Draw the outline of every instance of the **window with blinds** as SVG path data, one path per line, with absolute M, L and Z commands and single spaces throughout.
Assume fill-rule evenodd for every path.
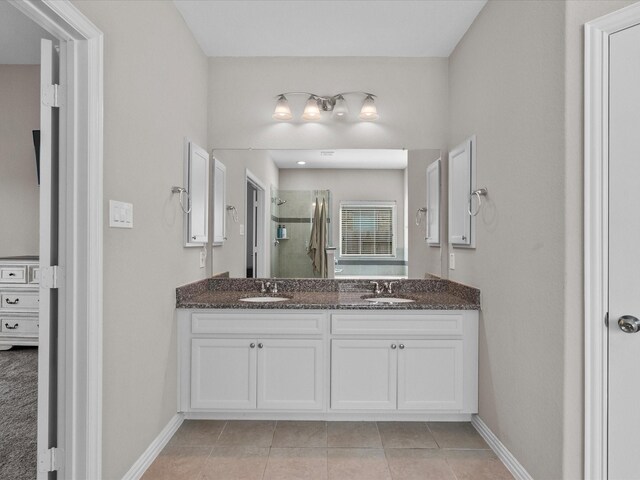
M 395 256 L 395 217 L 396 207 L 395 202 L 369 202 L 365 203 L 349 202 L 342 202 L 340 206 L 340 255 L 345 257 L 352 256 L 364 256 L 368 257 L 383 256 Z

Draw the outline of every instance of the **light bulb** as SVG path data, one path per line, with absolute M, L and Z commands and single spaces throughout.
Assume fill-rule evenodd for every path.
M 335 104 L 333 110 L 333 115 L 338 118 L 344 118 L 348 115 L 349 111 L 347 102 L 341 94 L 336 97 Z
M 283 121 L 290 120 L 292 119 L 292 114 L 289 106 L 288 101 L 284 95 L 280 95 L 277 102 L 272 118 Z
M 320 111 L 318 106 L 318 102 L 316 98 L 312 96 L 310 96 L 306 103 L 302 117 L 305 120 L 316 120 L 320 119 Z
M 363 120 L 367 120 L 371 121 L 376 120 L 379 118 L 373 97 L 368 94 L 363 103 L 361 111 L 358 117 Z

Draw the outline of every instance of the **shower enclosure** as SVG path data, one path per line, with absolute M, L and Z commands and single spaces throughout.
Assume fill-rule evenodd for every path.
M 313 272 L 312 261 L 307 254 L 316 202 L 320 205 L 325 201 L 327 216 L 327 246 L 331 246 L 332 230 L 332 222 L 331 195 L 329 190 L 282 190 L 271 188 L 271 227 L 270 231 L 271 249 L 271 276 L 279 278 L 316 278 L 320 275 Z M 279 231 L 279 226 L 284 226 L 286 230 L 286 236 Z M 333 264 L 328 267 L 333 269 Z

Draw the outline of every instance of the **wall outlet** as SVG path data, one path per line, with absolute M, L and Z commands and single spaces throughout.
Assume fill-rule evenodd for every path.
M 112 200 L 109 200 L 109 226 L 113 228 L 133 228 L 133 205 L 129 203 Z
M 239 227 L 239 233 L 242 237 L 245 233 L 245 228 L 244 224 L 240 224 Z
M 200 252 L 199 258 L 200 268 L 205 268 L 206 264 L 206 262 L 207 252 L 203 250 Z
M 455 270 L 455 253 L 450 253 L 449 256 L 449 269 L 451 270 Z

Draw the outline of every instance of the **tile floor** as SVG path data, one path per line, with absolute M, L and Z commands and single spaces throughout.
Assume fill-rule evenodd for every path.
M 143 480 L 181 479 L 186 480 L 399 480 L 427 479 L 448 480 L 500 480 L 513 478 L 470 423 L 442 422 L 321 422 L 299 421 L 242 421 L 186 420 L 143 477 Z

